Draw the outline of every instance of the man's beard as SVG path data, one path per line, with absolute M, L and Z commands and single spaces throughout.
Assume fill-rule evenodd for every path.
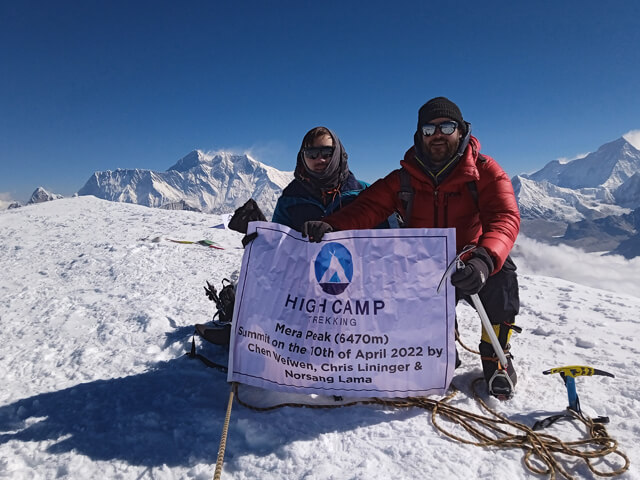
M 459 145 L 459 141 L 453 142 L 453 144 L 447 140 L 446 144 L 434 149 L 433 145 L 427 146 L 423 146 L 426 156 L 431 163 L 438 164 L 444 163 L 451 159 L 456 154 Z

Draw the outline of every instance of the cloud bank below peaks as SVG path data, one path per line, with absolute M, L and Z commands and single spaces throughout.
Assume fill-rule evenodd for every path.
M 552 246 L 538 242 L 520 234 L 512 254 L 518 268 L 518 272 L 523 275 L 538 275 L 558 278 L 595 288 L 602 289 L 624 294 L 640 297 L 640 257 L 628 260 L 618 255 L 601 255 L 597 253 L 588 253 L 578 249 L 564 245 Z

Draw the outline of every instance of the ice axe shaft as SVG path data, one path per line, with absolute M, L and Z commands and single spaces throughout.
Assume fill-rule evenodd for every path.
M 579 400 L 577 393 L 575 382 L 575 378 L 570 376 L 562 376 L 567 390 L 569 404 L 569 408 L 574 411 L 579 413 L 581 412 Z
M 494 350 L 503 368 L 506 368 L 508 361 L 506 356 L 500 344 L 490 321 L 478 294 L 472 294 L 470 297 L 481 319 L 482 324 L 491 341 Z
M 477 293 L 470 296 L 477 312 L 479 315 L 484 328 L 491 341 L 494 350 L 503 368 L 506 368 L 508 362 L 503 350 L 496 336 L 495 332 L 482 303 Z M 466 245 L 448 266 L 441 279 L 437 288 L 437 293 L 439 293 L 445 282 L 456 268 L 464 268 L 464 265 L 461 260 L 462 256 L 476 248 L 476 245 Z

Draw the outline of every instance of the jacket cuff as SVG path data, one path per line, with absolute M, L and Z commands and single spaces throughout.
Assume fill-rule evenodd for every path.
M 479 258 L 487 265 L 489 274 L 490 275 L 494 272 L 494 262 L 492 258 L 486 249 L 482 247 L 478 247 L 472 251 L 472 257 Z

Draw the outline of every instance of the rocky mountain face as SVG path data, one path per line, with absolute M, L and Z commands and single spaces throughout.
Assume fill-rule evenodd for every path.
M 34 204 L 58 199 L 65 198 L 61 195 L 49 192 L 42 187 L 38 187 L 33 193 L 30 198 L 27 204 Z
M 623 138 L 601 146 L 597 151 L 583 158 L 567 163 L 552 161 L 539 171 L 529 175 L 516 175 L 512 180 L 522 216 L 522 230 L 527 236 L 553 244 L 565 243 L 591 251 L 609 251 L 629 257 L 640 255 L 640 234 L 638 219 L 640 212 L 640 151 Z
M 282 190 L 293 178 L 293 172 L 283 172 L 259 162 L 246 155 L 237 155 L 224 152 L 208 154 L 196 149 L 181 159 L 174 165 L 164 172 L 137 169 L 96 172 L 78 192 L 78 195 L 92 195 L 107 200 L 139 204 L 151 207 L 197 210 L 209 213 L 225 213 L 232 212 L 250 198 L 255 200 L 269 219 Z

